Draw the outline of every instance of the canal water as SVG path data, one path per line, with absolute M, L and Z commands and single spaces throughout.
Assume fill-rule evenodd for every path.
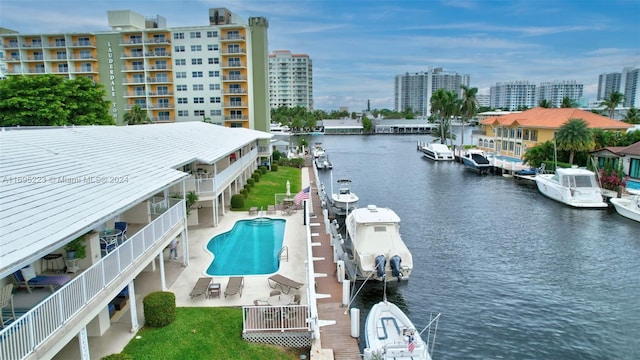
M 617 215 L 614 210 L 583 210 L 570 208 L 543 197 L 534 186 L 515 184 L 514 179 L 493 175 L 478 175 L 453 162 L 435 162 L 425 159 L 416 149 L 417 141 L 431 141 L 427 135 L 310 136 L 309 143 L 322 142 L 334 166 L 332 174 L 326 170 L 320 174 L 327 192 L 337 191 L 337 179 L 345 176 L 352 180 L 352 189 L 360 198 L 359 207 L 371 204 L 392 209 L 400 216 L 403 239 L 413 254 L 414 270 L 408 282 L 387 290 L 388 298 L 406 311 L 419 330 L 428 323 L 430 313 L 442 312 L 433 359 L 640 359 L 640 224 Z M 361 328 L 370 305 L 382 300 L 382 287 L 365 286 L 353 305 L 361 310 Z

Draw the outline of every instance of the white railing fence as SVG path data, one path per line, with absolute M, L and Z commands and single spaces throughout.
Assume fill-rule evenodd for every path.
M 243 307 L 243 316 L 244 332 L 259 331 L 272 331 L 276 330 L 281 332 L 288 331 L 310 331 L 310 325 L 308 321 L 309 313 L 309 309 L 307 305 L 285 305 L 281 306 L 247 306 Z
M 0 331 L 0 360 L 23 359 L 45 342 L 47 338 L 70 322 L 77 313 L 82 310 L 91 302 L 98 299 L 105 300 L 103 292 L 122 272 L 135 263 L 152 246 L 164 235 L 182 221 L 184 221 L 185 214 L 184 201 L 170 201 L 174 204 L 157 218 L 127 240 L 113 251 L 59 289 L 49 297 Z M 88 323 L 91 319 L 83 319 Z

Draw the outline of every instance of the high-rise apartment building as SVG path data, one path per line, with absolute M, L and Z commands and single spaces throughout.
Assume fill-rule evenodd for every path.
M 568 98 L 572 100 L 576 103 L 578 103 L 582 97 L 584 85 L 574 80 L 567 80 L 565 81 L 543 82 L 537 86 L 537 92 L 536 103 L 539 103 L 542 99 L 549 101 L 553 107 L 557 108 L 561 107 L 564 97 Z
M 289 51 L 285 50 L 278 50 L 269 55 L 269 102 L 271 108 L 277 108 L 282 106 L 291 107 L 301 106 L 309 110 L 313 110 L 313 72 L 312 61 L 308 55 L 304 54 L 293 54 Z
M 640 80 L 640 68 L 624 67 L 621 72 L 607 73 L 599 75 L 597 100 L 600 101 L 608 97 L 611 92 L 618 92 L 624 94 L 624 101 L 622 106 L 627 107 L 636 107 L 640 106 L 640 92 L 638 88 Z
M 7 75 L 58 74 L 69 78 L 88 77 L 105 86 L 108 100 L 112 102 L 111 113 L 118 123 L 122 123 L 123 114 L 136 105 L 144 109 L 154 122 L 201 121 L 208 117 L 212 122 L 231 127 L 242 127 L 269 131 L 269 119 L 267 71 L 267 20 L 261 17 L 250 18 L 248 24 L 225 8 L 211 8 L 209 12 L 209 25 L 168 28 L 164 17 L 147 18 L 130 10 L 108 11 L 108 20 L 111 31 L 39 34 L 0 33 L 0 42 L 7 66 Z
M 477 106 L 480 107 L 489 107 L 490 105 L 490 95 L 488 94 L 477 94 L 476 97 Z
M 619 92 L 620 90 L 621 73 L 606 73 L 604 74 L 600 74 L 598 80 L 597 100 L 602 100 L 608 97 L 609 94 L 614 91 Z
M 536 99 L 536 85 L 526 81 L 513 81 L 511 82 L 500 82 L 490 87 L 490 106 L 494 109 L 499 109 L 513 111 L 525 108 L 532 108 L 537 106 Z
M 467 74 L 460 74 L 450 71 L 445 71 L 441 68 L 430 68 L 427 72 L 423 72 L 412 74 L 407 73 L 395 76 L 395 111 L 404 111 L 409 107 L 420 116 L 427 116 L 431 115 L 431 107 L 430 100 L 433 93 L 437 90 L 441 88 L 452 91 L 462 97 L 461 85 L 469 86 L 470 76 Z

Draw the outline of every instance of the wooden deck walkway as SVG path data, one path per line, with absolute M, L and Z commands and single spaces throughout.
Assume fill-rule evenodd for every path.
M 330 298 L 317 299 L 319 319 L 324 320 L 336 320 L 336 325 L 325 326 L 320 329 L 322 349 L 333 349 L 334 360 L 352 360 L 361 359 L 358 340 L 351 337 L 350 332 L 351 327 L 349 313 L 346 307 L 342 307 L 342 284 L 338 282 L 336 275 L 337 268 L 333 260 L 333 254 L 329 235 L 325 233 L 325 228 L 321 202 L 318 193 L 318 189 L 312 167 L 308 167 L 311 188 L 312 204 L 311 213 L 316 215 L 310 219 L 312 237 L 312 241 L 322 245 L 312 247 L 313 256 L 324 258 L 324 260 L 314 261 L 315 273 L 326 273 L 328 276 L 316 278 L 317 287 L 316 292 L 320 294 L 330 294 Z

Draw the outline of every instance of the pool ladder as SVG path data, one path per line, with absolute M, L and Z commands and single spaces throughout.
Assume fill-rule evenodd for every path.
M 285 244 L 285 246 L 283 246 L 279 252 L 278 257 L 279 255 L 280 260 L 288 261 L 288 248 Z

